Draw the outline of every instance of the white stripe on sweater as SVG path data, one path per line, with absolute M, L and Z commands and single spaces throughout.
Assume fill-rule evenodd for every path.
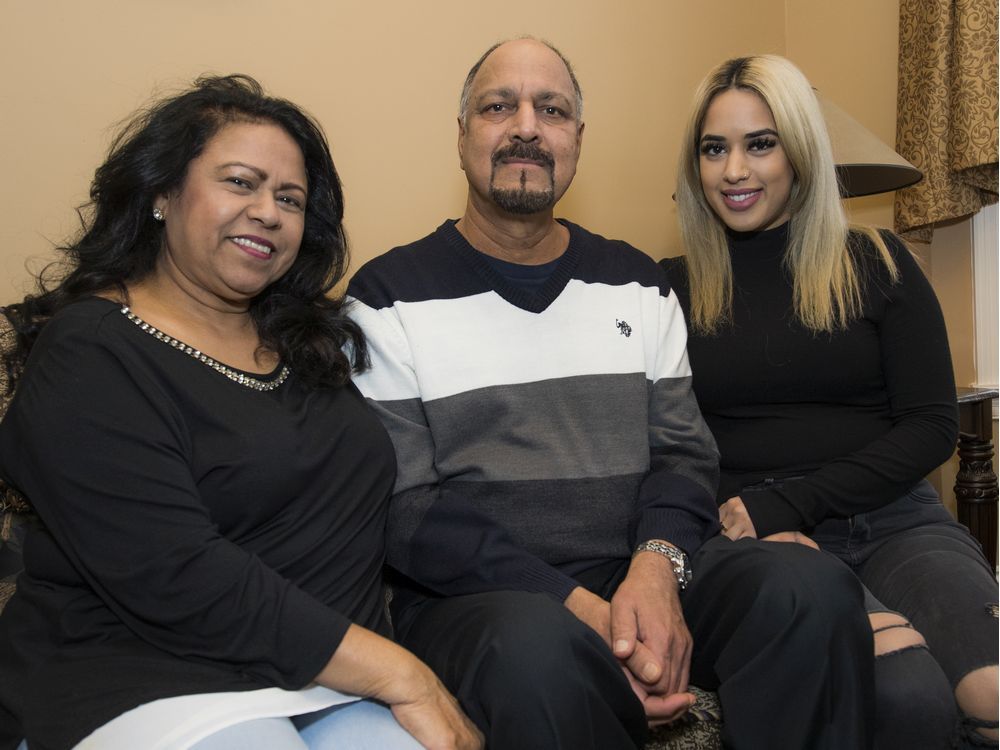
M 355 380 L 365 396 L 382 401 L 417 398 L 428 401 L 488 386 L 530 382 L 583 375 L 643 372 L 650 381 L 691 375 L 685 350 L 686 335 L 684 320 L 675 296 L 661 297 L 658 289 L 634 283 L 612 285 L 571 280 L 559 297 L 543 313 L 530 313 L 512 305 L 492 291 L 463 298 L 398 303 L 378 311 L 354 300 L 349 311 L 371 338 L 373 368 Z

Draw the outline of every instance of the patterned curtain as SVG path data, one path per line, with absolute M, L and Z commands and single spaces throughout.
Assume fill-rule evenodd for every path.
M 899 31 L 899 80 L 896 151 L 922 171 L 925 179 L 913 186 L 895 193 L 895 229 L 906 238 L 929 243 L 935 223 L 973 214 L 983 206 L 997 202 L 998 180 L 998 8 L 996 0 L 901 0 Z

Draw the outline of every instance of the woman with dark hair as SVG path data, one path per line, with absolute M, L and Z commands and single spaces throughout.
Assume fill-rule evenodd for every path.
M 690 325 L 688 348 L 696 397 L 721 451 L 720 516 L 723 534 L 736 542 L 749 538 L 798 543 L 834 555 L 850 567 L 866 588 L 866 609 L 875 636 L 876 748 L 950 748 L 958 707 L 963 714 L 965 742 L 997 746 L 997 582 L 976 541 L 953 520 L 924 476 L 952 455 L 957 435 L 955 389 L 944 321 L 934 293 L 908 249 L 892 233 L 849 227 L 841 204 L 830 143 L 815 94 L 802 73 L 783 57 L 761 55 L 725 61 L 708 74 L 697 93 L 680 155 L 677 200 L 686 257 L 663 261 Z
M 55 281 L 40 280 L 38 293 L 7 309 L 18 343 L 3 362 L 16 389 L 0 431 L 0 475 L 27 498 L 40 520 L 25 539 L 25 569 L 0 621 L 0 746 L 68 747 L 220 748 L 481 747 L 479 736 L 433 673 L 414 656 L 388 640 L 382 581 L 385 517 L 395 471 L 393 446 L 349 379 L 366 359 L 365 337 L 330 293 L 347 264 L 341 188 L 325 139 L 316 123 L 292 103 L 265 95 L 258 83 L 244 76 L 200 78 L 190 90 L 155 104 L 124 128 L 95 176 L 82 235 L 65 249 L 65 268 Z

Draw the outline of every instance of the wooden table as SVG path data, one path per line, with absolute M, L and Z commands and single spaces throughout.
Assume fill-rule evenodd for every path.
M 957 502 L 958 520 L 968 527 L 973 536 L 982 544 L 985 556 L 995 570 L 997 565 L 998 491 L 998 479 L 993 467 L 992 402 L 998 395 L 997 389 L 979 388 L 957 388 L 959 410 L 959 433 L 958 446 L 959 468 L 954 489 Z

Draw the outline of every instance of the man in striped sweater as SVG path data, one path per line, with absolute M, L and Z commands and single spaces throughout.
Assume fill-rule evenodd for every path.
M 547 43 L 523 38 L 493 46 L 471 69 L 461 96 L 458 152 L 470 186 L 466 212 L 415 243 L 395 249 L 365 265 L 351 281 L 352 314 L 368 336 L 372 367 L 355 380 L 381 416 L 394 441 L 399 472 L 389 522 L 389 562 L 394 570 L 392 612 L 398 639 L 433 667 L 485 734 L 492 750 L 641 747 L 647 725 L 673 720 L 690 708 L 689 672 L 708 688 L 719 688 L 733 747 L 764 747 L 775 738 L 773 714 L 761 702 L 786 700 L 807 713 L 795 720 L 813 730 L 831 705 L 861 712 L 860 698 L 829 694 L 830 677 L 852 679 L 871 666 L 854 646 L 872 647 L 867 621 L 824 616 L 791 635 L 786 622 L 814 586 L 810 578 L 789 598 L 772 566 L 803 556 L 789 544 L 780 554 L 763 554 L 717 536 L 717 451 L 691 393 L 684 318 L 658 264 L 634 248 L 554 217 L 554 207 L 573 179 L 583 137 L 582 96 L 569 62 Z M 861 597 L 847 573 L 825 578 L 823 597 Z M 832 736 L 830 747 L 863 747 L 846 731 Z M 789 670 L 778 679 L 750 663 Z M 807 746 L 782 732 L 780 746 Z

